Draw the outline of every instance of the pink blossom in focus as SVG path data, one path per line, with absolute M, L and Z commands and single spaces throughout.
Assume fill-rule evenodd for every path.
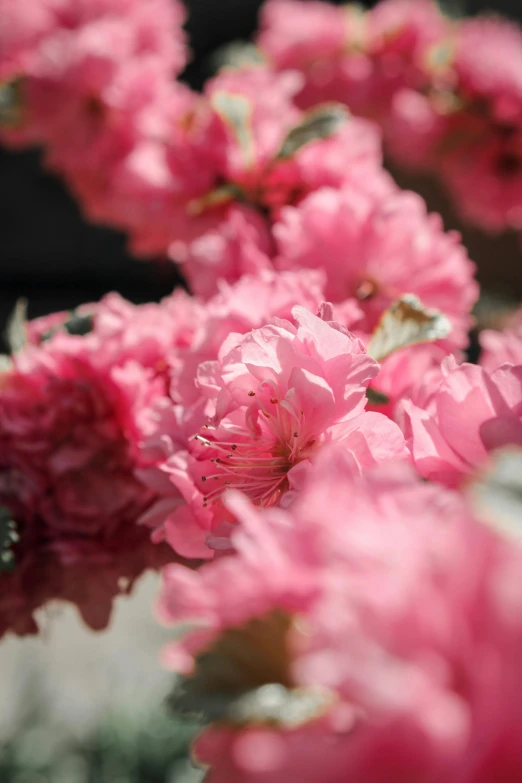
M 279 273 L 267 270 L 255 275 L 245 275 L 235 284 L 220 283 L 219 292 L 202 307 L 193 297 L 194 308 L 197 324 L 185 345 L 178 342 L 165 354 L 170 382 L 167 396 L 161 396 L 142 412 L 140 419 L 143 436 L 138 477 L 158 496 L 158 500 L 140 521 L 154 529 L 154 540 L 163 540 L 168 527 L 172 542 L 173 532 L 179 530 L 181 517 L 186 521 L 187 513 L 181 493 L 170 479 L 169 463 L 176 453 L 186 451 L 194 435 L 209 418 L 204 409 L 205 400 L 195 382 L 199 365 L 203 362 L 215 361 L 222 344 L 231 333 L 244 334 L 262 326 L 274 318 L 291 318 L 291 310 L 298 302 L 315 311 L 324 297 L 322 274 L 314 269 Z M 176 549 L 192 556 L 210 556 L 212 552 L 205 546 L 206 533 L 194 524 L 191 512 L 192 538 L 187 535 L 187 530 L 176 538 Z M 177 517 L 176 525 L 167 524 L 172 513 Z
M 487 466 L 490 452 L 507 445 L 522 445 L 522 367 L 506 364 L 492 371 L 470 364 L 458 365 L 449 357 L 442 364 L 440 369 L 432 371 L 420 381 L 409 397 L 399 404 L 399 422 L 409 443 L 416 468 L 422 476 L 452 486 L 457 486 L 472 473 Z
M 264 725 L 263 718 L 243 722 L 225 719 L 206 730 L 195 745 L 195 758 L 210 766 L 208 776 L 211 783 L 258 783 L 293 780 L 327 783 L 399 781 L 421 783 L 479 783 L 516 780 L 521 765 L 519 715 L 520 710 L 521 592 L 517 576 L 522 565 L 522 551 L 472 520 L 460 496 L 436 486 L 420 483 L 407 471 L 385 466 L 354 479 L 347 454 L 336 447 L 319 458 L 303 492 L 289 511 L 271 509 L 259 512 L 239 496 L 229 500 L 242 524 L 233 534 L 235 556 L 222 558 L 194 573 L 175 565 L 166 568 L 159 614 L 167 623 L 192 623 L 192 630 L 166 651 L 166 663 L 205 682 L 202 654 L 216 662 L 213 674 L 222 685 L 221 698 L 229 708 L 245 687 L 262 694 L 264 685 L 286 695 L 277 716 Z M 284 701 L 294 692 L 332 696 L 314 715 L 284 712 Z
M 394 423 L 381 414 L 365 412 L 367 384 L 378 372 L 378 365 L 366 353 L 361 343 L 336 322 L 323 320 L 302 307 L 292 309 L 293 322 L 277 320 L 243 336 L 231 334 L 221 347 L 217 360 L 200 363 L 197 376 L 202 398 L 207 400 L 203 425 L 189 441 L 187 451 L 178 451 L 162 466 L 190 507 L 194 522 L 208 535 L 219 529 L 223 523 L 232 521 L 223 505 L 223 498 L 229 489 L 241 489 L 256 505 L 267 506 L 291 499 L 317 455 L 328 442 L 340 442 L 351 455 L 355 472 L 384 461 L 407 456 L 402 436 Z M 171 532 L 166 522 L 166 536 L 175 548 L 180 538 L 175 523 Z M 328 308 L 323 317 L 329 318 Z

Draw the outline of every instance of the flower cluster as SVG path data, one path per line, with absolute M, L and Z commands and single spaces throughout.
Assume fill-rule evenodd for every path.
M 143 413 L 165 390 L 167 383 L 165 355 L 185 343 L 195 314 L 190 298 L 176 293 L 162 304 L 136 307 L 112 294 L 96 306 L 87 305 L 76 314 L 59 313 L 30 322 L 25 328 L 27 343 L 14 357 L 0 377 L 0 505 L 15 522 L 17 540 L 12 548 L 16 568 L 0 574 L 0 636 L 9 630 L 22 634 L 36 632 L 35 611 L 52 598 L 70 601 L 77 605 L 88 625 L 102 629 L 108 622 L 113 596 L 128 591 L 145 568 L 157 567 L 172 557 L 166 548 L 151 546 L 147 532 L 135 523 L 157 496 L 136 477 Z M 184 307 L 191 308 L 183 324 L 171 315 Z
M 157 188 L 161 177 L 159 161 L 165 139 L 170 138 L 173 124 L 191 108 L 194 100 L 190 91 L 173 80 L 185 65 L 187 53 L 181 25 L 185 17 L 184 6 L 177 0 L 41 0 L 7 0 L 3 3 L 0 24 L 0 62 L 1 104 L 0 123 L 3 141 L 15 146 L 34 144 L 44 147 L 46 165 L 64 177 L 90 218 L 112 222 L 124 229 L 130 225 L 113 202 L 120 181 L 125 177 L 130 188 L 133 175 L 136 180 L 145 167 L 147 181 L 154 180 Z M 139 214 L 132 217 L 132 222 L 146 221 L 146 215 Z
M 270 0 L 264 5 L 260 42 L 274 65 L 250 64 L 222 70 L 197 94 L 174 80 L 185 60 L 181 5 L 169 0 L 8 0 L 0 29 L 3 139 L 13 144 L 40 143 L 48 164 L 65 177 L 92 218 L 123 228 L 136 254 L 164 254 L 179 262 L 190 288 L 138 307 L 114 293 L 77 309 L 25 322 L 20 303 L 7 329 L 12 356 L 0 358 L 0 634 L 38 632 L 38 611 L 57 599 L 73 602 L 92 629 L 106 627 L 114 596 L 128 591 L 145 568 L 165 566 L 158 614 L 176 629 L 164 661 L 180 673 L 171 703 L 182 714 L 197 714 L 207 724 L 195 746 L 195 759 L 210 766 L 208 783 L 379 783 L 384 780 L 421 783 L 513 783 L 522 777 L 521 617 L 522 319 L 516 312 L 502 331 L 482 331 L 479 364 L 465 361 L 478 287 L 465 247 L 416 194 L 400 190 L 383 168 L 377 119 L 390 150 L 472 187 L 466 209 L 492 228 L 517 223 L 516 170 L 508 198 L 497 169 L 492 187 L 483 185 L 500 159 L 483 154 L 495 135 L 496 154 L 515 155 L 518 114 L 513 61 L 495 62 L 504 39 L 516 50 L 518 32 L 497 23 L 449 23 L 429 0 L 385 0 L 368 13 L 312 1 Z
M 522 223 L 522 78 L 522 31 L 511 22 L 489 17 L 456 21 L 445 17 L 433 0 L 384 0 L 365 13 L 350 5 L 337 8 L 318 2 L 298 0 L 270 0 L 264 5 L 259 45 L 271 66 L 278 70 L 297 70 L 305 80 L 296 101 L 302 108 L 316 104 L 320 96 L 345 103 L 355 114 L 372 118 L 381 125 L 389 152 L 400 163 L 440 175 L 464 217 L 486 230 L 501 231 L 508 227 L 520 230 Z
M 475 521 L 460 496 L 418 481 L 406 467 L 381 467 L 354 478 L 350 457 L 335 445 L 323 454 L 291 508 L 260 512 L 239 495 L 230 496 L 229 507 L 242 523 L 233 537 L 235 555 L 215 561 L 194 573 L 175 565 L 166 567 L 160 614 L 168 622 L 189 623 L 190 633 L 166 650 L 167 663 L 186 673 L 175 697 L 180 710 L 206 711 L 216 724 L 201 735 L 194 752 L 197 759 L 212 766 L 209 781 L 326 781 L 330 783 L 391 780 L 442 781 L 516 780 L 520 772 L 520 656 L 522 639 L 520 574 L 522 551 Z

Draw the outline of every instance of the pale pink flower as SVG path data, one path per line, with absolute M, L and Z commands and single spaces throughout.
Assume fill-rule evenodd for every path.
M 202 392 L 195 383 L 198 365 L 202 362 L 216 360 L 222 344 L 231 333 L 244 334 L 269 322 L 274 318 L 290 319 L 293 307 L 298 304 L 315 312 L 324 298 L 324 276 L 320 270 L 298 270 L 286 272 L 277 272 L 272 269 L 259 269 L 256 274 L 243 274 L 236 283 L 230 284 L 222 279 L 218 281 L 216 294 L 204 303 L 194 304 L 196 326 L 190 339 L 184 347 L 180 343 L 170 359 L 171 378 L 170 395 L 175 402 L 187 405 L 197 402 Z M 192 298 L 190 302 L 197 303 L 198 299 Z
M 339 442 L 352 455 L 354 470 L 360 471 L 385 460 L 407 457 L 403 439 L 396 425 L 382 414 L 365 412 L 367 386 L 380 367 L 366 353 L 361 343 L 336 322 L 323 320 L 302 307 L 292 309 L 293 322 L 277 320 L 243 336 L 231 334 L 221 347 L 217 361 L 202 362 L 198 369 L 198 382 L 203 400 L 207 400 L 203 426 L 190 440 L 186 451 L 177 451 L 162 467 L 189 505 L 195 525 L 211 535 L 225 522 L 231 521 L 222 501 L 229 489 L 241 489 L 256 505 L 265 506 L 290 501 L 317 454 L 331 441 Z M 180 537 L 174 525 L 171 533 L 166 521 L 166 537 L 175 547 Z M 322 317 L 330 317 L 331 308 L 326 307 Z M 218 532 L 215 546 L 220 547 Z
M 209 766 L 208 777 L 212 783 L 269 783 L 297 780 L 312 783 L 381 783 L 382 779 L 423 783 L 474 783 L 516 779 L 521 765 L 520 737 L 521 679 L 519 660 L 522 647 L 521 590 L 516 576 L 522 565 L 522 550 L 472 520 L 460 496 L 436 486 L 420 483 L 406 471 L 386 466 L 354 479 L 348 454 L 336 446 L 317 461 L 303 492 L 289 510 L 271 509 L 259 512 L 239 496 L 229 501 L 241 523 L 233 535 L 234 557 L 224 557 L 194 573 L 177 565 L 166 567 L 159 615 L 165 622 L 188 624 L 189 631 L 166 650 L 166 663 L 188 675 L 185 692 L 181 690 L 181 707 L 209 710 L 215 722 L 195 744 L 195 757 Z
M 422 476 L 452 486 L 458 485 L 471 474 L 487 466 L 491 452 L 509 444 L 522 445 L 522 366 L 505 365 L 492 371 L 470 364 L 458 365 L 449 357 L 442 363 L 441 368 L 428 374 L 399 406 L 398 420 L 409 443 L 416 468 Z
M 513 317 L 509 319 L 508 326 L 503 331 L 489 330 L 483 330 L 479 336 L 479 341 L 481 346 L 480 365 L 488 371 L 492 371 L 504 364 L 522 365 L 522 322 L 521 313 L 519 310 Z
M 256 275 L 245 275 L 233 286 L 221 281 L 218 293 L 203 306 L 195 299 L 187 299 L 187 305 L 193 302 L 192 313 L 198 324 L 192 331 L 187 330 L 185 343 L 171 340 L 170 348 L 165 354 L 167 367 L 166 374 L 169 379 L 168 396 L 162 396 L 140 412 L 139 420 L 143 436 L 138 477 L 159 497 L 139 522 L 153 528 L 154 540 L 163 540 L 169 528 L 171 543 L 176 534 L 175 549 L 191 556 L 208 557 L 212 554 L 205 545 L 206 533 L 198 525 L 179 533 L 182 522 L 188 517 L 182 495 L 169 478 L 169 459 L 178 452 L 185 451 L 194 435 L 209 419 L 204 410 L 205 400 L 195 382 L 200 363 L 216 360 L 222 344 L 230 333 L 244 334 L 263 325 L 275 317 L 290 318 L 292 309 L 298 302 L 314 310 L 324 298 L 322 274 L 314 270 L 277 273 L 272 270 L 265 270 Z M 169 310 L 179 321 L 180 303 L 174 297 L 164 301 Z M 175 512 L 177 519 L 176 525 L 166 524 Z M 187 324 L 194 325 L 192 318 L 187 318 Z

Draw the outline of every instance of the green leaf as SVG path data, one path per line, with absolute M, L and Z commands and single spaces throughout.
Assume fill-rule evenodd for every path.
M 20 124 L 22 117 L 23 104 L 22 89 L 22 82 L 19 78 L 14 80 L 0 84 L 0 126 L 7 128 L 14 128 Z
M 212 70 L 217 71 L 223 68 L 231 68 L 236 69 L 255 66 L 266 66 L 267 63 L 266 58 L 260 49 L 252 43 L 238 40 L 231 42 L 220 48 L 212 55 L 211 62 Z
M 389 397 L 386 395 L 372 388 L 367 388 L 366 393 L 367 398 L 370 403 L 374 405 L 384 405 L 389 403 Z
M 426 309 L 418 298 L 411 294 L 406 294 L 398 300 L 392 303 L 384 313 L 372 336 L 367 350 L 369 355 L 379 362 L 396 351 L 411 345 L 435 341 L 446 337 L 450 334 L 452 327 L 450 321 L 439 311 Z
M 84 336 L 92 331 L 94 320 L 92 314 L 82 315 L 77 314 L 76 311 L 72 311 L 71 316 L 64 324 L 63 327 L 67 333 L 71 335 Z
M 12 550 L 13 545 L 19 540 L 15 522 L 12 518 L 10 511 L 4 507 L 0 507 L 0 573 L 5 572 L 9 572 L 13 570 L 15 566 L 15 561 L 14 554 Z
M 226 629 L 204 650 L 197 656 L 193 675 L 179 679 L 169 702 L 177 715 L 207 722 L 222 721 L 240 726 L 256 724 L 295 727 L 316 718 L 330 708 L 334 698 L 332 693 L 322 688 L 298 688 L 293 685 L 290 672 L 289 633 L 295 623 L 291 616 L 279 611 L 273 611 L 263 616 L 252 619 L 242 626 Z
M 4 354 L 0 354 L 0 373 L 6 372 L 10 370 L 12 366 L 12 362 L 10 357 L 9 356 Z
M 348 121 L 349 113 L 345 107 L 339 104 L 325 104 L 308 112 L 299 124 L 290 130 L 283 142 L 276 158 L 283 159 L 290 158 L 301 148 L 308 143 L 320 139 L 326 139 L 335 133 Z
M 245 164 L 250 165 L 254 162 L 255 154 L 255 149 L 252 125 L 252 104 L 248 99 L 243 96 L 223 91 L 218 91 L 211 96 L 211 104 L 216 113 L 220 116 L 224 123 L 230 128 L 236 139 L 243 153 Z
M 6 327 L 5 338 L 11 354 L 17 353 L 22 350 L 26 343 L 27 301 L 25 298 L 18 299 L 10 316 Z
M 71 335 L 78 336 L 84 336 L 88 334 L 93 330 L 94 320 L 93 314 L 80 314 L 74 310 L 70 312 L 70 317 L 60 325 L 51 329 L 42 335 L 42 342 L 48 340 L 61 330 L 63 330 Z
M 245 201 L 243 190 L 233 183 L 230 183 L 214 189 L 198 199 L 194 199 L 188 204 L 187 209 L 188 214 L 192 216 L 198 216 L 208 209 L 221 206 L 231 201 Z

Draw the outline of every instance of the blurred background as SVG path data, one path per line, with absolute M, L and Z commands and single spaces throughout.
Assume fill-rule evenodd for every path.
M 158 653 L 169 634 L 155 622 L 150 609 L 157 589 L 157 576 L 143 579 L 132 599 L 120 597 L 109 632 L 98 635 L 86 631 L 70 607 L 44 617 L 46 633 L 38 640 L 7 639 L 0 646 L 0 783 L 197 783 L 203 776 L 187 761 L 186 746 L 196 727 L 174 721 L 163 704 L 173 678 L 159 666 Z M 112 289 L 136 303 L 161 298 L 180 282 L 175 267 L 157 258 L 153 264 L 135 260 L 126 253 L 123 235 L 86 223 L 62 183 L 41 168 L 39 151 L 15 153 L 0 148 L 0 324 L 4 324 L 18 296 L 27 297 L 31 317 L 98 299 Z M 493 295 L 522 298 L 522 252 L 515 234 L 491 237 L 461 225 L 442 192 L 431 181 L 392 171 L 401 186 L 417 190 L 425 197 L 431 210 L 442 213 L 446 227 L 460 229 L 472 259 L 478 264 L 480 283 Z M 211 72 L 212 52 L 229 41 L 248 38 L 254 33 L 261 0 L 185 0 L 189 10 L 188 32 L 194 58 L 181 78 L 198 89 Z M 479 0 L 445 1 L 446 10 L 470 14 L 488 9 L 522 21 L 521 0 L 500 0 L 496 3 Z
M 134 302 L 158 299 L 179 282 L 175 268 L 167 262 L 146 263 L 127 256 L 124 237 L 113 231 L 88 224 L 83 220 L 78 207 L 58 180 L 41 168 L 38 151 L 15 153 L 0 148 L 0 218 L 2 225 L 0 236 L 0 323 L 4 323 L 17 297 L 24 295 L 29 299 L 31 317 L 55 310 L 74 307 L 82 302 L 95 300 L 110 290 L 116 290 Z M 194 58 L 181 78 L 197 89 L 211 73 L 211 56 L 215 49 L 230 41 L 249 38 L 254 33 L 262 0 L 185 0 L 189 13 L 187 27 Z M 470 255 L 479 266 L 480 282 L 488 289 L 500 294 L 522 295 L 522 268 L 520 247 L 515 236 L 489 237 L 461 225 L 444 196 L 432 183 L 393 171 L 400 185 L 420 191 L 431 209 L 442 213 L 447 227 L 462 230 Z M 522 19 L 522 3 L 518 0 L 445 0 L 444 5 L 449 12 L 470 14 L 486 10 L 501 13 L 514 19 Z

